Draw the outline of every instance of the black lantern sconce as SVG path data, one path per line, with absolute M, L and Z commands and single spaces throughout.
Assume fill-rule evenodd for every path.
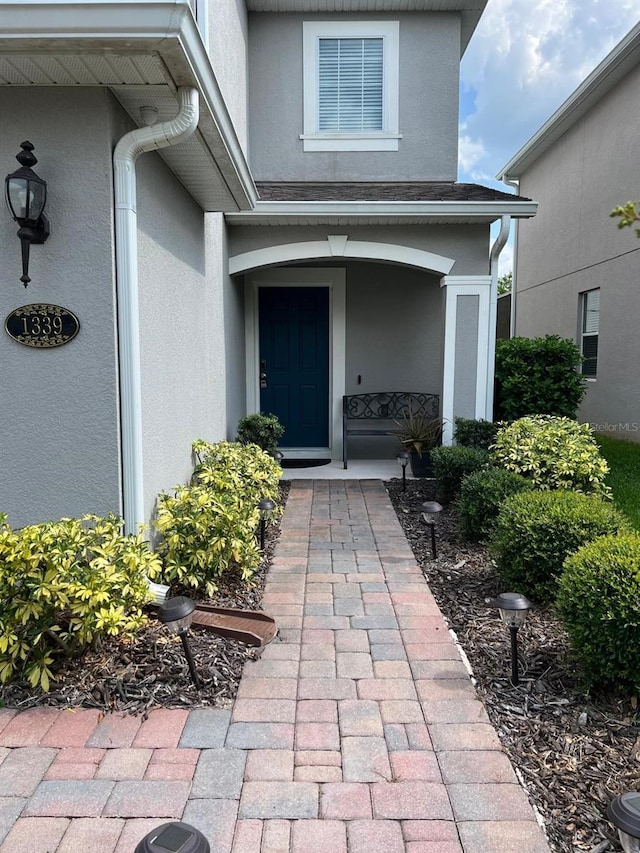
M 626 792 L 613 799 L 608 805 L 606 814 L 609 821 L 617 828 L 620 842 L 625 853 L 640 853 L 640 792 Z
M 20 226 L 17 234 L 21 242 L 22 254 L 22 267 L 23 273 L 20 279 L 26 288 L 31 279 L 28 273 L 30 248 L 31 244 L 43 244 L 49 236 L 49 222 L 43 214 L 47 196 L 47 184 L 30 168 L 38 162 L 33 152 L 34 147 L 28 140 L 21 144 L 21 151 L 15 156 L 21 167 L 5 177 L 5 195 L 8 208 L 13 218 Z
M 422 516 L 425 522 L 430 528 L 431 536 L 432 558 L 435 560 L 437 556 L 436 548 L 435 527 L 438 516 L 443 508 L 441 504 L 435 501 L 430 501 L 422 503 Z
M 206 838 L 199 830 L 188 824 L 178 821 L 164 823 L 147 834 L 136 846 L 134 853 L 210 853 L 210 846 Z
M 268 498 L 264 498 L 259 501 L 258 505 L 258 509 L 260 513 L 260 546 L 261 550 L 264 550 L 265 544 L 265 536 L 266 524 L 272 514 L 275 507 L 274 501 Z
M 511 683 L 515 686 L 519 684 L 518 669 L 517 635 L 519 630 L 525 622 L 532 605 L 525 596 L 518 593 L 507 592 L 500 594 L 497 598 L 492 600 L 491 604 L 499 610 L 500 617 L 504 625 L 509 629 L 511 642 Z
M 406 450 L 400 450 L 396 455 L 397 460 L 400 464 L 402 468 L 402 472 L 403 492 L 406 491 L 406 471 L 407 465 L 410 459 L 410 453 Z
M 195 602 L 184 596 L 177 596 L 166 600 L 161 606 L 158 613 L 159 620 L 171 631 L 179 636 L 182 643 L 185 656 L 193 683 L 197 690 L 201 689 L 202 685 L 196 670 L 194 660 L 188 640 L 188 633 L 196 607 Z

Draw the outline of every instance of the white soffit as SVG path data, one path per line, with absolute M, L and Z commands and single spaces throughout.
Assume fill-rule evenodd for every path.
M 246 0 L 248 11 L 279 13 L 319 13 L 323 14 L 338 13 L 353 13 L 366 14 L 390 12 L 396 13 L 433 11 L 431 12 L 460 12 L 462 17 L 461 38 L 461 56 L 464 51 L 480 19 L 488 0 Z
M 28 3 L 0 2 L 0 86 L 26 87 L 33 86 L 67 87 L 90 86 L 108 87 L 137 126 L 141 126 L 140 106 L 157 107 L 159 121 L 174 118 L 178 110 L 177 87 L 195 86 L 200 92 L 200 119 L 196 133 L 184 143 L 158 152 L 199 205 L 206 211 L 224 211 L 249 209 L 256 197 L 255 187 L 216 81 L 215 76 L 187 0 L 135 0 L 126 4 L 101 0 L 91 3 L 44 2 Z

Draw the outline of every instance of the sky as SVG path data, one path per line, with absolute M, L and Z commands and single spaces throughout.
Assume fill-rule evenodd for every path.
M 494 176 L 528 140 L 640 19 L 640 0 L 489 0 L 461 63 L 459 182 L 473 182 L 508 190 Z M 505 248 L 500 259 L 500 274 L 507 272 L 512 268 L 512 241 Z

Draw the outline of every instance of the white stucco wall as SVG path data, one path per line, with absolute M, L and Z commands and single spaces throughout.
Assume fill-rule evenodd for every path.
M 352 181 L 357 180 L 455 180 L 457 175 L 459 58 L 460 54 L 460 19 L 456 13 L 413 13 L 407 14 L 331 14 L 315 15 L 251 13 L 249 17 L 249 63 L 250 163 L 256 180 Z M 402 135 L 397 152 L 304 152 L 300 135 L 303 131 L 303 93 L 302 34 L 304 21 L 396 20 L 400 22 L 399 65 L 399 131 Z
M 108 95 L 103 89 L 3 88 L 0 92 L 0 152 L 4 175 L 18 167 L 15 156 L 23 139 L 32 141 L 39 161 L 34 170 L 49 183 L 46 214 L 51 222 L 51 235 L 44 245 L 31 247 L 30 282 L 26 291 L 21 283 L 20 244 L 16 236 L 17 227 L 4 206 L 0 221 L 0 317 L 22 305 L 40 302 L 58 304 L 73 311 L 80 320 L 80 333 L 71 343 L 55 349 L 32 349 L 16 343 L 0 328 L 0 371 L 3 402 L 0 408 L 0 434 L 2 438 L 0 481 L 0 511 L 8 512 L 10 524 L 17 526 L 87 512 L 121 512 L 112 229 L 111 150 Z
M 603 430 L 618 437 L 640 440 L 640 429 L 625 428 L 639 422 L 640 381 L 636 367 L 640 358 L 640 339 L 635 325 L 640 298 L 638 271 L 640 242 L 630 229 L 619 230 L 609 214 L 613 207 L 637 196 L 633 173 L 640 151 L 640 69 L 634 71 L 573 127 L 522 176 L 521 193 L 540 201 L 537 217 L 520 223 L 518 241 L 516 334 L 527 336 L 558 334 L 578 341 L 580 293 L 597 287 L 601 292 L 598 374 L 595 381 L 589 381 L 579 417 L 595 424 L 616 427 Z

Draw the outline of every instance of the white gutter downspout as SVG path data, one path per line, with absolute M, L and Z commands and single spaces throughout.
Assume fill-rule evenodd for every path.
M 512 272 L 512 282 L 510 312 L 510 329 L 509 331 L 510 337 L 514 337 L 516 333 L 516 311 L 517 289 L 516 285 L 517 275 L 518 246 L 519 226 L 519 219 L 516 218 L 514 232 L 514 253 L 513 251 L 514 262 Z M 515 189 L 515 194 L 519 195 L 520 186 L 518 180 L 512 180 L 503 175 L 500 180 L 505 184 Z
M 115 238 L 118 321 L 118 343 L 120 374 L 123 492 L 125 531 L 133 535 L 144 522 L 141 383 L 139 326 L 136 188 L 136 160 L 142 153 L 178 144 L 191 136 L 197 127 L 199 116 L 199 96 L 196 88 L 180 87 L 179 92 L 180 108 L 175 118 L 157 125 L 139 128 L 125 134 L 116 145 L 113 157 L 114 170 Z M 167 588 L 150 584 L 163 590 Z
M 507 241 L 510 232 L 511 218 L 508 214 L 501 217 L 501 225 L 499 233 L 490 251 L 490 272 L 491 278 L 489 304 L 489 325 L 487 363 L 486 412 L 485 419 L 493 421 L 495 360 L 497 313 L 498 263 L 499 256 Z

